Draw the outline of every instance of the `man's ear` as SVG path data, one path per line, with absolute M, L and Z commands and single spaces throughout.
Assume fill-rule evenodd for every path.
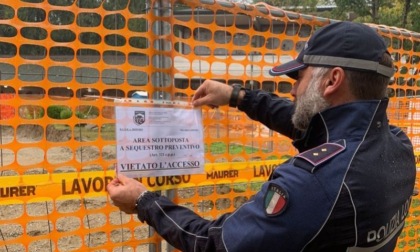
M 334 67 L 326 74 L 324 82 L 324 95 L 325 97 L 329 97 L 333 95 L 341 93 L 343 91 L 345 79 L 345 74 L 344 70 L 340 67 Z

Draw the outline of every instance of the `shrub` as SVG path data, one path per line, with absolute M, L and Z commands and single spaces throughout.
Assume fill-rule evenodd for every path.
M 66 106 L 58 105 L 52 105 L 54 106 L 49 106 L 47 109 L 47 113 L 48 117 L 55 119 L 67 119 L 71 117 L 72 116 L 72 112 L 70 108 Z
M 60 119 L 67 119 L 71 117 L 72 115 L 72 111 L 68 108 L 63 109 L 60 113 Z

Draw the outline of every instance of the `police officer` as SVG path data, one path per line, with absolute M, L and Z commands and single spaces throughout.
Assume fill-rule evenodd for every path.
M 212 221 L 204 219 L 188 209 L 177 205 L 164 197 L 149 191 L 139 182 L 120 175 L 106 187 L 114 204 L 126 213 L 136 213 L 141 221 L 150 225 L 168 242 L 182 251 L 362 251 L 393 251 L 407 215 L 415 182 L 415 161 L 411 142 L 402 130 L 388 124 L 386 89 L 394 71 L 391 57 L 382 38 L 368 26 L 349 22 L 338 22 L 326 26 L 316 31 L 295 60 L 271 69 L 270 75 L 287 75 L 297 81 L 290 94 L 295 98 L 294 102 L 260 90 L 251 90 L 207 80 L 197 89 L 192 101 L 194 106 L 219 106 L 228 104 L 244 112 L 251 118 L 291 138 L 299 154 L 277 168 L 258 193 L 234 212 L 226 214 Z

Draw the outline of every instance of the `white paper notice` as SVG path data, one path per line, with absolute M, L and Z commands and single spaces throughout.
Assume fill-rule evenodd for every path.
M 116 120 L 117 156 L 117 172 L 131 177 L 167 176 L 174 175 L 204 173 L 204 157 L 203 134 L 201 110 L 197 109 L 190 109 L 175 107 L 170 108 L 156 107 L 151 107 L 115 106 Z

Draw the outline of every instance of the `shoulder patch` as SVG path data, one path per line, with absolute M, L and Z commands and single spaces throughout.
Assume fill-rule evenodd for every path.
M 307 161 L 303 163 L 301 162 L 295 162 L 295 165 L 310 171 L 313 172 L 313 168 L 321 164 L 335 156 L 340 153 L 346 148 L 344 139 L 334 143 L 325 143 L 312 149 L 306 151 L 301 153 L 296 156 L 296 160 L 302 160 Z
M 287 205 L 289 199 L 287 191 L 285 190 L 279 185 L 272 183 L 268 184 L 268 188 L 264 198 L 264 206 L 266 213 L 267 216 L 275 216 L 280 214 L 286 209 Z

